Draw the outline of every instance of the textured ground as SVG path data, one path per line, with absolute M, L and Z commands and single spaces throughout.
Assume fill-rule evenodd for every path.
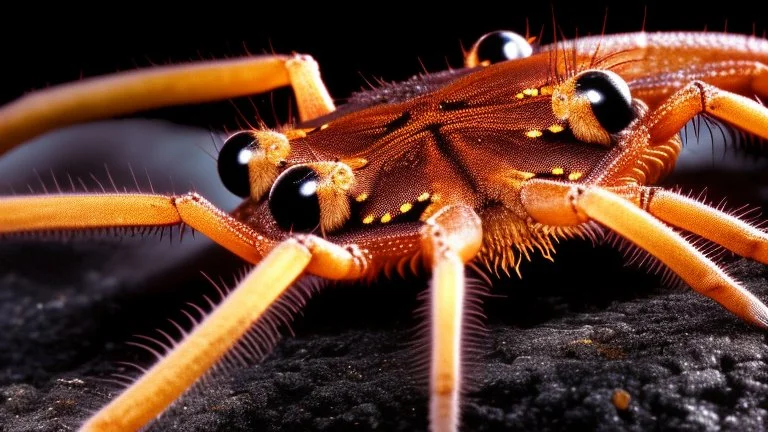
M 686 289 L 661 288 L 658 280 L 641 270 L 624 268 L 618 252 L 572 243 L 559 250 L 555 265 L 540 259 L 524 268 L 524 279 L 496 280 L 490 296 L 484 299 L 488 325 L 485 354 L 477 357 L 472 381 L 476 387 L 466 395 L 463 416 L 465 430 L 556 430 L 581 428 L 591 430 L 763 430 L 768 419 L 768 377 L 766 333 L 742 323 L 714 303 Z M 186 237 L 181 246 L 155 236 L 116 239 L 107 235 L 70 241 L 5 239 L 0 243 L 0 432 L 70 430 L 114 395 L 120 387 L 102 380 L 111 373 L 133 374 L 118 362 L 148 364 L 151 358 L 144 350 L 125 344 L 140 335 L 155 335 L 153 328 L 172 330 L 167 318 L 184 321 L 180 310 L 188 300 L 202 305 L 202 295 L 216 293 L 200 272 L 229 281 L 241 265 L 203 239 Z M 383 281 L 370 287 L 335 287 L 317 295 L 293 326 L 296 336 L 285 338 L 264 362 L 217 376 L 171 409 L 151 430 L 205 431 L 226 430 L 426 430 L 427 387 L 413 364 L 424 357 L 419 348 L 417 300 L 425 281 Z M 729 271 L 761 299 L 768 299 L 767 267 L 742 260 L 730 264 Z M 613 398 L 619 388 L 632 397 L 626 409 L 618 408 Z M 0 174 L 23 168 L 16 162 L 0 167 Z M 187 182 L 177 176 L 175 189 L 182 190 Z M 160 166 L 170 163 L 160 157 L 153 159 Z M 84 169 L 98 172 L 100 163 Z M 206 196 L 215 197 L 215 191 L 203 191 Z
M 562 251 L 561 260 L 587 257 L 603 264 L 585 268 L 568 263 L 558 266 L 542 265 L 526 284 L 508 281 L 493 291 L 507 298 L 486 298 L 489 321 L 488 350 L 475 374 L 476 389 L 467 395 L 464 413 L 465 430 L 545 430 L 580 427 L 596 430 L 645 430 L 659 428 L 674 430 L 760 430 L 768 419 L 768 377 L 766 333 L 743 324 L 713 303 L 687 291 L 655 289 L 648 278 L 617 270 L 614 254 L 576 247 Z M 413 366 L 414 315 L 418 284 L 397 284 L 357 288 L 337 288 L 318 296 L 294 327 L 298 336 L 285 339 L 263 363 L 218 377 L 175 406 L 152 430 L 350 430 L 425 430 L 427 417 L 425 388 Z M 3 275 L 0 303 L 0 395 L 0 423 L 3 431 L 52 431 L 73 429 L 90 411 L 106 402 L 117 387 L 94 378 L 121 369 L 117 361 L 142 362 L 147 358 L 140 349 L 124 345 L 132 333 L 149 335 L 153 326 L 170 329 L 164 318 L 177 316 L 183 298 L 200 298 L 199 290 L 211 292 L 202 281 L 180 280 L 142 287 L 118 280 L 107 271 L 110 259 L 72 259 L 71 249 L 49 246 L 44 255 L 70 269 L 88 266 L 76 274 L 46 274 L 46 285 L 24 265 Z M 739 260 L 730 271 L 762 298 L 768 297 L 765 267 Z M 627 409 L 618 409 L 611 399 L 618 388 L 632 396 Z M 43 247 L 14 244 L 14 258 L 21 252 L 41 256 Z

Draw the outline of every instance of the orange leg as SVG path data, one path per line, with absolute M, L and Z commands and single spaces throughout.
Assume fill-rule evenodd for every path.
M 709 84 L 699 81 L 694 81 L 674 93 L 667 102 L 650 114 L 648 120 L 643 121 L 650 133 L 650 148 L 659 143 L 666 142 L 679 132 L 695 115 L 705 113 L 731 124 L 744 131 L 768 139 L 768 108 L 752 99 L 720 89 Z M 768 81 L 768 76 L 761 76 L 757 83 Z
M 464 264 L 474 258 L 480 248 L 482 240 L 481 220 L 470 207 L 457 206 L 445 208 L 430 218 L 422 231 L 422 247 L 425 251 L 425 256 L 432 262 L 431 311 L 431 339 L 432 343 L 430 377 L 430 429 L 436 432 L 453 432 L 458 429 L 460 409 L 461 373 L 465 289 Z
M 163 226 L 185 224 L 202 233 L 248 262 L 257 263 L 272 248 L 274 244 L 245 225 L 218 209 L 198 194 L 189 193 L 179 196 L 132 194 L 20 196 L 0 199 L 0 233 L 5 233 L 40 230 L 58 230 L 108 227 Z
M 88 420 L 82 427 L 81 431 L 122 431 L 137 430 L 145 426 L 166 409 L 222 358 L 233 347 L 264 313 L 313 262 L 316 267 L 327 267 L 326 274 L 336 274 L 338 279 L 360 277 L 366 266 L 350 253 L 342 254 L 337 252 L 338 247 L 313 236 L 303 236 L 286 240 L 274 248 L 257 267 L 252 270 L 233 292 L 179 344 L 128 388 Z
M 671 96 L 668 101 L 653 112 L 643 124 L 648 128 L 650 147 L 667 141 L 680 131 L 689 120 L 698 114 L 705 113 L 734 125 L 740 129 L 764 138 L 768 138 L 768 108 L 749 98 L 725 91 L 711 85 L 698 81 L 694 81 Z M 645 189 L 646 198 L 640 199 L 641 191 L 636 191 L 636 202 L 640 203 L 652 214 L 660 219 L 713 241 L 742 256 L 768 263 L 768 235 L 746 223 L 696 201 L 668 191 L 653 189 Z M 749 85 L 757 94 L 768 95 L 768 68 L 759 62 L 753 68 L 744 85 Z
M 732 279 L 719 267 L 707 258 L 697 249 L 665 225 L 623 198 L 606 190 L 598 188 L 588 188 L 574 202 L 574 207 L 592 219 L 602 223 L 655 256 L 667 265 L 695 290 L 713 299 L 741 318 L 760 327 L 768 328 L 768 308 L 762 302 Z
M 640 198 L 636 193 L 626 198 L 609 190 L 594 186 L 577 186 L 545 180 L 530 180 L 523 188 L 523 201 L 531 216 L 540 223 L 556 225 L 572 225 L 592 220 L 599 222 L 652 254 L 677 274 L 696 291 L 711 298 L 741 318 L 760 327 L 768 328 L 768 308 L 762 302 L 731 278 L 719 267 L 669 227 L 636 205 Z M 736 238 L 727 242 L 732 245 L 740 240 Z M 626 187 L 620 193 L 626 193 Z M 722 228 L 725 232 L 731 228 Z
M 169 106 L 214 101 L 266 92 L 289 84 L 293 87 L 301 120 L 309 120 L 334 111 L 335 106 L 320 76 L 318 64 L 309 56 L 275 56 L 251 57 L 172 66 L 164 66 L 87 79 L 75 83 L 62 85 L 29 94 L 12 103 L 0 108 L 0 155 L 23 142 L 50 130 L 85 121 L 135 113 L 144 110 Z
M 258 263 L 275 245 L 274 241 L 266 238 L 244 224 L 220 210 L 195 192 L 179 196 L 150 195 L 142 194 L 68 195 L 24 196 L 0 199 L 0 234 L 27 231 L 127 227 L 165 226 L 185 224 L 209 237 L 214 241 L 250 263 Z M 308 271 L 315 275 L 332 279 L 345 279 L 360 258 L 358 253 L 352 261 L 346 259 L 350 254 L 349 249 L 322 240 L 323 246 L 314 251 L 315 258 L 309 263 Z M 319 242 L 315 237 L 296 235 L 298 239 L 311 238 L 312 245 Z M 322 264 L 329 261 L 337 262 L 334 267 Z
M 646 210 L 661 220 L 694 233 L 723 246 L 741 256 L 753 259 L 760 262 L 768 264 L 768 234 L 733 216 L 723 213 L 695 200 L 665 190 L 655 189 L 647 189 L 649 197 L 645 201 L 647 206 Z
M 299 117 L 301 121 L 311 120 L 334 111 L 335 107 L 334 103 L 327 90 L 321 78 L 318 65 L 312 57 L 305 55 L 298 55 L 288 60 L 285 64 L 286 69 L 288 73 L 291 86 L 293 87 L 299 113 Z

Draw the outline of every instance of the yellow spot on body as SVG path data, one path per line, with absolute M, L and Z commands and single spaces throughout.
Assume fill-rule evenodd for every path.
M 400 206 L 400 211 L 401 213 L 405 213 L 409 211 L 412 207 L 412 204 L 410 203 L 405 203 Z
M 328 128 L 329 126 L 329 124 L 325 123 L 327 124 L 324 124 L 320 126 L 320 130 L 324 130 Z
M 556 124 L 554 124 L 548 128 L 549 131 L 553 133 L 558 133 L 563 131 L 564 129 L 564 127 L 560 125 Z
M 539 93 L 537 89 L 533 88 L 528 88 L 530 89 L 524 89 L 522 93 L 527 96 L 537 96 Z
M 526 96 L 522 93 L 517 93 L 515 97 L 518 99 L 522 99 Z
M 388 223 L 392 218 L 390 214 L 390 213 L 386 212 L 380 219 L 381 223 Z
M 418 198 L 417 196 L 417 201 L 422 202 L 426 201 L 430 196 L 430 194 L 426 192 L 423 192 Z
M 540 95 L 552 95 L 553 93 L 553 88 L 550 86 L 545 86 L 540 88 Z
M 563 168 L 560 167 L 556 167 L 552 169 L 551 172 L 554 175 L 563 175 L 564 173 L 564 172 Z
M 583 176 L 583 173 L 579 172 L 572 172 L 568 175 L 568 179 L 572 181 L 575 181 L 579 179 Z
M 369 215 L 365 217 L 362 222 L 364 223 L 362 224 L 369 224 L 373 222 L 374 218 L 374 216 L 373 215 Z
M 368 194 L 366 193 L 360 193 L 355 199 L 357 202 L 361 202 L 365 201 L 368 197 Z
M 525 133 L 526 136 L 530 138 L 537 138 L 542 136 L 544 134 L 539 130 L 530 130 Z

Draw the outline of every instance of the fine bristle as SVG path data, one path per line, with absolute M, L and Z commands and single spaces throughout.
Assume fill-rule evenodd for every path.
M 280 296 L 271 306 L 232 347 L 217 363 L 198 379 L 165 413 L 183 405 L 183 401 L 206 390 L 212 381 L 224 379 L 235 369 L 253 366 L 269 354 L 285 332 L 292 333 L 290 325 L 295 316 L 299 314 L 311 296 L 325 285 L 326 281 L 313 276 L 307 276 L 297 281 Z M 166 329 L 159 328 L 150 334 L 135 335 L 127 344 L 150 354 L 151 360 L 141 361 L 142 365 L 131 362 L 118 362 L 111 376 L 100 379 L 115 386 L 117 392 L 130 386 L 146 373 L 151 364 L 162 359 L 169 353 L 221 303 L 232 288 L 245 276 L 241 275 L 230 285 L 223 281 L 215 282 L 208 278 L 216 293 L 212 296 L 203 295 L 203 301 L 195 303 L 189 301 L 179 312 L 181 319 L 170 319 Z
M 459 384 L 462 394 L 474 391 L 480 383 L 481 369 L 487 349 L 487 329 L 485 325 L 485 314 L 483 310 L 484 298 L 490 293 L 486 275 L 474 268 L 469 268 L 469 274 L 465 279 L 465 292 L 463 308 L 461 352 L 461 379 Z M 418 384 L 427 387 L 429 382 L 431 343 L 431 309 L 430 290 L 426 289 L 419 294 L 418 299 L 420 305 L 414 312 L 419 323 L 413 330 L 413 337 L 408 346 L 413 353 L 408 369 Z

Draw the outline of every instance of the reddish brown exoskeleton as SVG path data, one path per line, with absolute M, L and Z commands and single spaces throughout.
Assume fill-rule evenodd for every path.
M 709 33 L 642 33 L 584 38 L 551 46 L 531 47 L 526 39 L 510 33 L 494 33 L 480 40 L 467 55 L 465 69 L 436 74 L 397 85 L 393 91 L 369 93 L 336 110 L 312 58 L 273 56 L 153 69 L 80 82 L 32 94 L 0 110 L 0 152 L 48 130 L 73 123 L 167 105 L 225 98 L 291 85 L 296 95 L 301 122 L 297 127 L 241 132 L 230 137 L 219 155 L 219 170 L 225 186 L 245 200 L 233 214 L 222 213 L 197 194 L 170 196 L 139 194 L 68 195 L 11 197 L 0 200 L 0 233 L 187 224 L 256 266 L 215 310 L 149 371 L 83 425 L 83 430 L 135 430 L 151 422 L 223 357 L 300 275 L 307 273 L 334 280 L 374 278 L 383 272 L 426 266 L 432 273 L 430 300 L 431 315 L 430 426 L 435 431 L 455 431 L 459 424 L 466 263 L 476 263 L 493 271 L 514 269 L 534 252 L 550 253 L 556 240 L 567 237 L 589 237 L 607 228 L 655 256 L 696 290 L 758 327 L 768 327 L 768 308 L 670 227 L 689 231 L 744 256 L 768 264 L 768 235 L 750 224 L 687 197 L 651 186 L 672 169 L 682 146 L 678 132 L 694 115 L 705 114 L 759 137 L 768 139 L 768 110 L 752 98 L 768 96 L 768 41 L 759 38 Z

